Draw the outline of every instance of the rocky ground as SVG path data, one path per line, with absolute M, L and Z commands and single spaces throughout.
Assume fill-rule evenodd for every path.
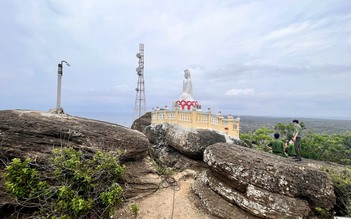
M 186 170 L 182 172 L 172 175 L 175 181 L 168 184 L 165 180 L 156 192 L 144 197 L 137 197 L 129 200 L 120 208 L 116 209 L 115 218 L 126 219 L 176 219 L 216 219 L 217 217 L 212 216 L 206 212 L 200 207 L 196 196 L 191 191 L 191 185 L 194 181 L 195 175 L 198 173 L 193 170 Z M 138 215 L 133 214 L 131 207 L 133 204 L 139 207 Z
M 197 170 L 187 169 L 183 171 L 174 173 L 170 178 L 174 178 L 175 182 L 170 184 L 164 181 L 158 190 L 150 194 L 129 199 L 124 202 L 123 206 L 116 208 L 115 218 L 122 219 L 201 219 L 217 219 L 219 218 L 209 214 L 201 205 L 198 198 L 191 190 L 191 185 L 195 180 L 196 176 L 203 170 Z M 327 166 L 325 162 L 312 161 L 308 159 L 304 159 L 300 162 L 294 162 L 292 158 L 285 158 L 293 163 L 292 164 L 298 165 L 302 168 L 308 167 L 319 168 L 322 166 Z M 139 210 L 137 215 L 133 214 L 131 207 L 133 205 L 139 206 Z M 337 165 L 330 163 L 331 167 L 337 168 Z M 348 219 L 343 217 L 338 217 L 336 218 Z

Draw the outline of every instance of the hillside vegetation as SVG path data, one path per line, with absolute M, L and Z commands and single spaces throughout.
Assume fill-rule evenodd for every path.
M 341 134 L 319 134 L 307 129 L 304 121 L 300 123 L 303 128 L 303 137 L 301 142 L 302 154 L 303 157 L 317 160 L 334 162 L 345 165 L 351 165 L 351 132 L 345 132 Z M 283 142 L 287 142 L 291 140 L 293 136 L 294 128 L 292 123 L 278 123 L 272 128 L 262 127 L 257 129 L 253 131 L 242 132 L 239 138 L 252 147 L 256 148 L 257 150 L 268 151 L 267 146 L 274 139 L 273 135 L 276 133 L 280 134 L 280 138 Z
M 307 130 L 304 121 L 300 124 L 303 128 L 303 137 L 301 143 L 301 153 L 302 157 L 311 159 L 336 163 L 346 166 L 339 171 L 327 168 L 323 168 L 322 170 L 327 172 L 332 179 L 334 186 L 334 190 L 337 194 L 337 203 L 334 212 L 336 215 L 349 216 L 351 215 L 351 207 L 350 203 L 351 197 L 351 171 L 350 167 L 351 163 L 351 132 L 346 131 L 346 132 L 339 134 L 320 134 L 316 133 L 311 130 Z M 278 123 L 272 128 L 262 127 L 257 129 L 254 131 L 248 131 L 245 133 L 241 133 L 240 139 L 256 150 L 265 151 L 267 152 L 271 150 L 267 145 L 274 139 L 273 135 L 276 133 L 280 134 L 280 139 L 286 143 L 292 139 L 294 131 L 294 127 L 292 123 L 282 124 L 284 123 Z M 325 214 L 321 208 L 321 217 Z
M 346 132 L 351 132 L 351 120 L 346 120 L 324 119 L 300 118 L 296 118 L 304 123 L 306 131 L 311 131 L 315 133 L 322 134 L 342 134 Z M 294 118 L 274 117 L 270 117 L 248 116 L 240 116 L 241 123 L 240 124 L 241 132 L 245 133 L 249 131 L 255 131 L 260 128 L 264 127 L 269 128 L 273 128 L 277 123 L 287 124 L 291 123 Z

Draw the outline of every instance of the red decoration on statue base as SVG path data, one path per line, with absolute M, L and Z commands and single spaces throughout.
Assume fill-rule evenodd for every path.
M 190 107 L 198 108 L 198 102 L 196 101 L 191 101 L 181 100 L 177 100 L 176 103 L 176 105 L 180 107 L 183 111 L 185 109 L 189 110 L 192 108 Z

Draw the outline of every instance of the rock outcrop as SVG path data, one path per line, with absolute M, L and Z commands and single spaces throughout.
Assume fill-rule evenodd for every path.
M 203 156 L 203 150 L 210 145 L 219 142 L 225 142 L 234 140 L 221 134 L 211 130 L 201 129 L 190 129 L 181 127 L 177 125 L 164 123 L 166 124 L 150 125 L 143 128 L 143 132 L 147 137 L 151 145 L 149 153 L 154 158 L 160 161 L 167 166 L 177 169 L 184 169 L 194 167 L 204 167 Z M 135 122 L 135 124 L 139 124 L 139 122 Z
M 247 148 L 240 140 L 235 140 L 210 130 L 192 130 L 169 124 L 150 125 L 151 117 L 150 112 L 134 122 L 132 126 L 135 130 L 114 124 L 62 114 L 53 114 L 37 111 L 15 110 L 0 111 L 0 159 L 5 162 L 15 157 L 23 158 L 28 157 L 34 158 L 38 163 L 45 163 L 52 153 L 52 149 L 63 146 L 69 146 L 80 149 L 87 153 L 93 152 L 98 149 L 111 150 L 119 150 L 123 152 L 122 161 L 126 164 L 125 185 L 125 198 L 147 195 L 158 189 L 162 183 L 162 178 L 156 174 L 155 168 L 148 154 L 153 158 L 172 168 L 181 169 L 191 168 L 205 170 L 198 175 L 192 186 L 193 191 L 204 208 L 214 216 L 227 219 L 232 218 L 254 219 L 259 218 L 307 218 L 311 216 L 315 208 L 332 209 L 335 204 L 335 196 L 333 186 L 327 174 L 318 170 L 319 166 L 307 165 L 297 163 L 285 158 Z M 0 183 L 0 218 L 7 209 L 12 209 L 17 204 L 4 192 L 2 177 Z M 0 162 L 0 175 L 4 168 L 4 164 Z
M 220 218 L 228 219 L 232 218 L 249 219 L 257 219 L 260 218 L 255 216 L 245 211 L 238 206 L 229 202 L 223 198 L 222 198 L 205 183 L 203 177 L 202 178 L 203 172 L 192 185 L 192 189 L 194 193 L 198 196 L 200 200 L 200 204 L 211 214 Z
M 139 197 L 145 196 L 158 190 L 162 182 L 162 178 L 156 173 L 155 167 L 149 156 L 145 158 L 137 161 L 130 161 L 125 163 L 126 167 L 124 178 L 125 183 L 124 188 L 124 197 L 129 198 L 138 196 Z
M 64 114 L 54 114 L 38 111 L 11 110 L 0 111 L 0 158 L 5 159 L 10 159 L 16 157 L 34 157 L 38 159 L 43 158 L 48 154 L 51 154 L 52 148 L 63 146 L 70 146 L 90 150 L 98 149 L 121 150 L 123 153 L 123 159 L 127 161 L 130 160 L 138 160 L 146 157 L 149 144 L 148 139 L 141 133 L 125 127 L 115 124 L 94 120 L 71 116 Z
M 149 152 L 152 158 L 156 159 L 166 166 L 178 169 L 184 169 L 194 167 L 204 167 L 203 158 L 203 152 L 209 145 L 220 142 L 230 142 L 247 147 L 248 147 L 244 142 L 238 139 L 234 139 L 226 135 L 211 130 L 203 129 L 191 129 L 172 124 L 167 123 L 155 125 L 151 125 L 151 112 L 145 114 L 133 122 L 131 128 L 139 131 L 145 134 L 151 145 Z
M 151 112 L 148 112 L 146 113 L 142 116 L 134 121 L 131 127 L 132 129 L 137 130 L 141 132 L 144 132 L 144 130 L 147 126 L 151 125 Z
M 149 192 L 153 192 L 159 183 L 159 179 L 148 180 L 148 174 L 153 172 L 152 168 L 146 159 L 148 152 L 149 142 L 145 135 L 138 131 L 115 124 L 94 120 L 71 116 L 66 114 L 53 114 L 40 111 L 18 110 L 4 110 L 0 112 L 0 160 L 0 175 L 4 168 L 4 163 L 8 162 L 13 158 L 33 158 L 38 164 L 45 164 L 52 153 L 53 149 L 63 146 L 70 146 L 88 153 L 94 152 L 99 149 L 113 151 L 122 151 L 121 161 L 126 162 L 128 171 L 131 173 L 135 172 L 139 177 L 133 177 L 127 174 L 126 177 L 126 185 L 133 185 L 128 188 L 128 196 L 132 196 L 137 194 L 141 191 L 139 187 L 144 186 L 143 193 Z M 12 209 L 11 205 L 17 204 L 4 192 L 3 181 L 1 176 L 0 187 L 0 217 L 3 213 L 4 209 Z M 134 162 L 138 163 L 137 167 Z
M 211 130 L 201 129 L 192 130 L 181 127 L 177 125 L 169 125 L 166 130 L 166 140 L 167 144 L 186 156 L 194 159 L 198 159 L 202 160 L 204 150 L 210 145 L 220 142 L 226 142 L 225 136 Z
M 149 153 L 151 157 L 159 161 L 164 165 L 176 169 L 183 169 L 190 168 L 203 167 L 207 165 L 201 160 L 196 160 L 192 159 L 181 153 L 167 143 L 166 134 L 167 130 L 170 125 L 166 123 L 166 124 L 155 125 L 153 126 L 148 126 L 144 129 L 144 133 L 149 140 L 151 145 L 150 148 Z
M 335 196 L 333 186 L 331 181 L 326 173 L 309 167 L 300 165 L 284 158 L 267 153 L 260 152 L 247 148 L 225 143 L 218 143 L 207 147 L 204 153 L 204 160 L 209 166 L 209 170 L 201 173 L 193 185 L 193 191 L 199 196 L 202 201 L 203 205 L 208 206 L 208 198 L 214 199 L 214 196 L 208 197 L 208 186 L 211 190 L 211 193 L 215 193 L 217 201 L 211 201 L 218 206 L 212 207 L 217 209 L 224 208 L 221 203 L 225 200 L 224 205 L 230 204 L 236 206 L 255 217 L 264 218 L 306 218 L 313 213 L 314 207 L 320 207 L 324 209 L 331 209 L 335 204 Z M 224 218 L 229 218 L 218 213 L 214 212 L 216 216 Z

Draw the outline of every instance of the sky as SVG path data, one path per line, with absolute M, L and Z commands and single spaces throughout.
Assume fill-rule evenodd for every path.
M 180 96 L 185 68 L 190 70 L 193 87 L 193 96 L 204 109 L 210 108 L 215 113 L 221 110 L 222 114 L 304 118 L 332 118 L 351 119 L 351 0 L 296 0 L 292 1 L 270 0 L 185 0 L 170 1 L 160 0 L 15 0 L 2 0 L 0 10 L 0 110 L 13 109 L 29 109 L 46 111 L 56 107 L 58 78 L 57 65 L 65 59 L 71 66 L 63 66 L 61 105 L 65 112 L 72 115 L 85 116 L 100 114 L 110 114 L 117 123 L 129 124 L 133 121 L 138 77 L 136 73 L 138 62 L 139 43 L 144 43 L 144 72 L 146 103 L 147 112 L 157 107 L 171 106 Z

